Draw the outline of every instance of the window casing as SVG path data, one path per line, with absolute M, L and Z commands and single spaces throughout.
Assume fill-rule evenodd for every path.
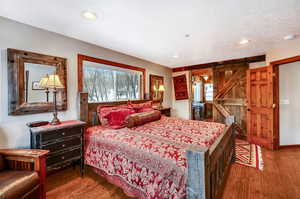
M 143 99 L 145 92 L 145 69 L 143 68 L 128 65 L 110 61 L 78 54 L 78 92 L 88 92 L 88 101 L 93 103 L 100 102 L 111 102 L 118 101 L 135 100 L 139 100 Z

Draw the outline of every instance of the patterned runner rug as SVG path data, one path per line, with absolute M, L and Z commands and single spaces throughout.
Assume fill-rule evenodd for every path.
M 246 166 L 254 168 L 261 170 L 263 170 L 263 163 L 261 147 L 257 145 L 248 143 L 247 141 L 236 139 L 236 148 L 235 146 L 236 154 L 236 163 Z

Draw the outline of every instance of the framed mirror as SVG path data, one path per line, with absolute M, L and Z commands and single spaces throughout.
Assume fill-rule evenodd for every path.
M 49 112 L 52 112 L 54 107 L 53 100 L 53 94 L 52 89 L 41 88 L 40 82 L 43 78 L 49 75 L 57 74 L 64 88 L 57 89 L 57 110 L 62 111 L 67 110 L 67 90 L 66 59 L 63 58 L 46 55 L 25 51 L 13 49 L 7 49 L 8 63 L 8 94 L 9 106 L 8 115 L 20 115 Z
M 163 96 L 162 92 L 159 92 L 158 90 L 161 85 L 164 85 L 164 78 L 162 76 L 154 75 L 150 75 L 150 97 L 153 102 L 160 102 L 161 98 L 163 98 Z

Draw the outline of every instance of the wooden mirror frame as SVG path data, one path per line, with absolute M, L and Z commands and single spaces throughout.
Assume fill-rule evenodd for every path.
M 61 82 L 65 88 L 57 90 L 61 93 L 61 102 L 57 104 L 57 110 L 62 111 L 67 110 L 67 82 L 66 59 L 58 57 L 40 54 L 21 50 L 11 49 L 7 49 L 7 53 L 8 61 L 7 65 L 8 69 L 8 115 L 20 115 L 42 113 L 48 112 L 52 112 L 54 106 L 53 102 L 44 102 L 26 103 L 24 95 L 25 91 L 24 72 L 24 63 L 30 63 L 48 65 L 56 67 L 56 74 L 59 75 Z
M 155 92 L 153 86 L 154 88 L 154 84 L 155 80 L 157 80 L 162 81 L 162 85 L 164 85 L 164 77 L 162 76 L 154 75 L 150 74 L 149 79 L 150 77 L 149 91 L 150 95 L 150 99 L 154 102 L 160 102 L 159 98 L 158 100 L 155 100 L 153 99 L 154 93 Z

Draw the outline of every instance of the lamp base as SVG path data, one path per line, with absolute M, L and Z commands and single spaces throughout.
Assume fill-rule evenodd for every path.
M 51 122 L 50 121 L 50 125 L 57 125 L 61 124 L 61 123 L 57 116 L 58 112 L 57 114 L 57 104 L 56 99 L 57 91 L 55 87 L 53 92 L 54 102 L 54 107 L 53 118 Z
M 60 120 L 57 118 L 53 118 L 51 122 L 50 121 L 50 125 L 57 125 L 61 124 Z

